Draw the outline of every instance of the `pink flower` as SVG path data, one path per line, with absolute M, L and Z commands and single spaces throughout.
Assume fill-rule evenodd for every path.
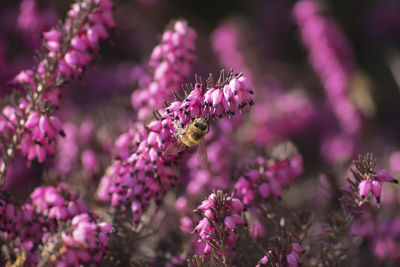
M 245 176 L 239 178 L 239 179 L 235 185 L 235 188 L 242 197 L 243 203 L 250 206 L 257 195 L 261 196 L 263 199 L 272 196 L 279 198 L 281 197 L 281 190 L 283 186 L 287 186 L 302 172 L 302 157 L 298 154 L 293 155 L 290 155 L 288 159 L 276 161 L 273 163 L 266 164 L 266 160 L 261 160 L 260 156 L 258 158 L 250 170 L 246 172 Z
M 200 211 L 204 217 L 195 228 L 195 232 L 199 234 L 200 239 L 197 241 L 206 243 L 206 247 L 203 252 L 207 255 L 210 251 L 210 247 L 209 243 L 215 247 L 215 244 L 222 242 L 221 246 L 232 248 L 233 247 L 238 236 L 236 233 L 237 227 L 245 224 L 245 220 L 237 213 L 244 210 L 244 205 L 238 202 L 241 200 L 231 197 L 229 197 L 220 190 L 210 195 L 196 210 Z M 240 207 L 239 211 L 233 208 L 233 202 L 235 202 L 236 209 Z M 223 240 L 216 238 L 217 236 L 223 237 Z M 221 229 L 220 225 L 223 225 L 223 229 Z
M 73 78 L 81 75 L 85 66 L 91 62 L 92 56 L 97 50 L 98 39 L 107 37 L 106 27 L 110 27 L 114 25 L 111 13 L 111 2 L 107 0 L 97 0 L 88 8 L 91 1 L 85 0 L 80 3 L 73 4 L 63 25 L 43 33 L 43 41 L 46 52 L 42 57 L 36 70 L 22 70 L 13 80 L 25 87 L 28 93 L 18 100 L 19 111 L 13 109 L 14 117 L 18 112 L 19 121 L 13 125 L 7 124 L 0 118 L 0 125 L 5 124 L 7 130 L 17 133 L 17 138 L 7 138 L 5 151 L 9 151 L 6 160 L 2 164 L 8 163 L 14 155 L 14 148 L 19 147 L 26 158 L 31 161 L 37 158 L 39 162 L 44 162 L 48 155 L 54 155 L 56 135 L 64 135 L 61 121 L 55 116 L 51 114 L 59 105 L 60 92 L 59 87 L 65 84 Z M 89 39 L 89 31 L 95 32 L 96 38 Z M 5 165 L 0 174 L 3 179 L 7 169 Z M 32 6 L 33 1 L 25 1 L 24 5 Z M 8 117 L 7 110 L 3 110 L 3 114 Z M 91 49 L 87 48 L 89 44 Z
M 363 198 L 365 198 L 368 194 L 370 190 L 375 197 L 377 202 L 378 209 L 380 205 L 380 204 L 382 189 L 382 182 L 385 182 L 398 183 L 398 181 L 384 170 L 378 170 L 377 172 L 376 170 L 376 175 L 371 177 L 371 178 L 363 180 L 359 183 L 358 190 L 359 195 Z
M 85 204 L 79 200 L 77 194 L 70 189 L 66 183 L 61 183 L 56 187 L 37 187 L 31 195 L 32 204 L 36 209 L 39 214 L 45 215 L 49 217 L 54 219 L 65 220 L 69 219 L 78 214 L 89 211 L 88 210 Z
M 397 180 L 392 176 L 388 174 L 385 170 L 378 170 L 375 178 L 379 181 L 382 182 L 387 182 L 398 183 L 398 180 Z
M 54 251 L 52 255 L 52 262 L 58 266 L 80 265 L 93 261 L 98 263 L 108 246 L 108 239 L 107 234 L 111 233 L 113 229 L 110 224 L 103 222 L 96 223 L 88 214 L 84 213 L 72 218 L 71 222 L 72 228 L 67 228 L 67 230 L 61 233 L 61 238 L 56 235 L 51 235 L 46 238 L 44 245 L 51 247 L 56 243 L 62 242 L 64 252 Z
M 177 20 L 173 27 L 165 32 L 162 37 L 162 43 L 155 47 L 151 55 L 149 64 L 153 69 L 153 81 L 143 88 L 139 90 L 134 91 L 131 98 L 132 105 L 135 109 L 139 109 L 138 113 L 141 120 L 148 118 L 151 114 L 152 110 L 162 108 L 164 101 L 170 101 L 173 91 L 180 87 L 184 80 L 190 72 L 190 68 L 195 58 L 194 52 L 195 48 L 196 33 L 185 22 Z
M 295 267 L 299 266 L 299 257 L 297 253 L 296 252 L 293 252 L 289 253 L 286 257 L 286 258 L 290 267 Z
M 364 197 L 368 194 L 371 188 L 371 183 L 367 180 L 362 180 L 364 181 L 360 182 L 359 187 L 359 194 Z

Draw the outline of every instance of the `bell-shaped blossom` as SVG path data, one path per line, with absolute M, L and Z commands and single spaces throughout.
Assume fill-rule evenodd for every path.
M 138 110 L 138 116 L 140 120 L 148 119 L 153 110 L 163 108 L 163 101 L 170 101 L 172 96 L 172 92 L 178 89 L 190 73 L 190 68 L 195 59 L 195 42 L 197 37 L 195 31 L 183 21 L 177 20 L 170 29 L 166 30 L 162 36 L 162 42 L 155 47 L 151 55 L 149 64 L 153 71 L 153 76 L 152 80 L 146 87 L 134 91 L 131 98 L 132 106 Z
M 112 226 L 106 222 L 95 222 L 90 215 L 85 213 L 74 216 L 71 221 L 71 225 L 72 227 L 64 231 L 59 234 L 51 235 L 46 238 L 44 246 L 49 249 L 56 247 L 55 244 L 61 244 L 61 248 L 50 252 L 52 256 L 50 260 L 52 263 L 58 266 L 77 266 L 91 262 L 99 263 L 108 246 L 108 236 L 113 230 Z
M 289 185 L 301 174 L 303 170 L 302 157 L 296 152 L 286 159 L 282 160 L 267 161 L 258 159 L 250 169 L 236 182 L 235 187 L 245 204 L 248 205 L 252 204 L 255 198 L 259 196 L 264 199 L 268 198 L 272 196 L 277 198 L 281 198 L 281 188 Z
M 356 69 L 353 52 L 348 41 L 333 19 L 322 15 L 317 2 L 310 0 L 303 0 L 297 2 L 294 8 L 293 12 L 296 23 L 298 24 L 302 40 L 309 53 L 309 60 L 316 73 L 318 74 L 324 87 L 329 102 L 333 111 L 340 123 L 342 131 L 347 134 L 353 136 L 360 130 L 361 124 L 361 115 L 350 100 L 348 87 L 350 80 Z
M 37 187 L 32 193 L 30 197 L 33 205 L 37 213 L 41 214 L 46 217 L 58 220 L 65 220 L 70 219 L 74 216 L 89 211 L 86 205 L 83 201 L 79 199 L 77 194 L 72 190 L 69 187 L 66 183 L 62 182 L 56 187 L 48 186 L 50 187 Z
M 380 204 L 382 189 L 382 182 L 399 183 L 397 182 L 399 181 L 389 174 L 384 170 L 378 170 L 375 175 L 371 175 L 368 179 L 365 179 L 360 182 L 358 186 L 358 193 L 363 199 L 367 196 L 369 192 L 373 192 L 372 193 L 376 199 L 378 208 L 379 208 Z
M 9 164 L 16 148 L 20 148 L 24 156 L 31 161 L 35 159 L 43 163 L 48 155 L 54 155 L 55 137 L 59 134 L 63 135 L 62 124 L 58 117 L 52 114 L 59 104 L 60 92 L 60 87 L 76 77 L 82 75 L 84 68 L 91 62 L 93 54 L 97 51 L 99 39 L 104 39 L 108 37 L 107 28 L 115 26 L 112 15 L 112 3 L 108 0 L 97 0 L 93 2 L 88 0 L 73 4 L 63 25 L 57 28 L 53 28 L 43 34 L 44 52 L 36 69 L 22 71 L 14 78 L 14 82 L 25 88 L 28 93 L 19 99 L 18 106 L 12 108 L 12 114 L 6 114 L 11 109 L 3 109 L 4 116 L 0 116 L 0 124 L 7 128 L 7 135 L 4 129 L 0 129 L 4 137 L 6 147 L 1 149 L 7 151 L 7 160 L 3 161 L 2 165 Z M 0 175 L 4 177 L 8 166 L 0 168 Z M 9 118 L 15 117 L 19 120 L 10 123 Z
M 205 200 L 198 207 L 195 211 L 199 211 L 204 217 L 195 228 L 194 232 L 199 235 L 199 242 L 205 242 L 206 246 L 203 251 L 206 256 L 210 251 L 216 247 L 216 243 L 219 249 L 216 253 L 222 253 L 222 248 L 231 249 L 235 246 L 236 239 L 238 238 L 237 232 L 237 228 L 244 225 L 245 223 L 244 219 L 238 214 L 244 210 L 244 207 L 240 200 L 223 193 L 220 189 L 217 192 L 213 193 Z

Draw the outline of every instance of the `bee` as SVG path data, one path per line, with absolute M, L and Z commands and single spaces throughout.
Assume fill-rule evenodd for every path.
M 206 166 L 208 162 L 207 152 L 205 148 L 204 141 L 205 136 L 209 131 L 209 120 L 202 117 L 196 117 L 187 124 L 185 128 L 182 127 L 182 125 L 178 124 L 177 134 L 178 136 L 178 140 L 169 146 L 166 151 L 167 154 L 176 154 L 188 147 L 198 146 L 196 156 L 200 163 L 202 167 Z

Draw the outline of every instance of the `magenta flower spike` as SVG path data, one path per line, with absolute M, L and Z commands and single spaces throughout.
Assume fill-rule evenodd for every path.
M 184 80 L 190 73 L 190 68 L 195 59 L 195 42 L 197 38 L 195 31 L 182 20 L 177 20 L 162 36 L 162 42 L 155 47 L 150 57 L 149 65 L 153 71 L 153 76 L 152 80 L 146 87 L 134 91 L 131 97 L 132 107 L 138 111 L 138 119 L 143 120 L 148 119 L 152 114 L 153 110 L 160 110 L 163 106 L 163 101 L 170 101 L 173 91 L 180 87 Z
M 296 151 L 293 154 L 288 156 L 287 159 L 270 161 L 263 160 L 259 157 L 255 163 L 249 167 L 249 169 L 244 176 L 240 177 L 235 186 L 236 189 L 242 199 L 244 204 L 251 205 L 258 195 L 263 199 L 266 199 L 272 196 L 277 198 L 281 198 L 281 188 L 289 185 L 301 174 L 303 169 L 302 158 Z
M 202 203 L 195 211 L 200 213 L 204 217 L 195 228 L 194 232 L 198 234 L 199 238 L 198 242 L 204 242 L 206 246 L 203 252 L 206 256 L 211 252 L 220 255 L 225 263 L 226 264 L 229 260 L 229 250 L 234 248 L 237 237 L 238 239 L 237 229 L 245 224 L 244 219 L 238 214 L 244 211 L 244 207 L 240 200 L 224 193 L 220 190 L 217 191 L 213 193 L 205 200 Z
M 352 50 L 346 38 L 334 20 L 321 14 L 317 1 L 307 0 L 303 0 L 296 3 L 293 12 L 295 20 L 299 27 L 302 39 L 305 46 L 309 52 L 309 60 L 315 71 L 318 74 L 325 89 L 326 94 L 333 111 L 340 123 L 342 131 L 347 134 L 353 136 L 360 130 L 361 124 L 361 116 L 349 98 L 349 94 L 348 89 L 350 80 L 355 71 L 355 62 Z
M 23 155 L 30 161 L 36 159 L 40 162 L 44 162 L 47 156 L 54 154 L 55 139 L 57 135 L 63 135 L 62 123 L 57 116 L 53 115 L 54 111 L 59 105 L 60 87 L 73 79 L 82 75 L 84 69 L 92 60 L 92 56 L 97 50 L 99 40 L 109 37 L 106 29 L 115 26 L 111 11 L 112 3 L 108 0 L 86 0 L 72 5 L 64 24 L 51 29 L 43 34 L 43 42 L 45 51 L 40 57 L 40 61 L 36 70 L 25 70 L 16 75 L 13 82 L 26 90 L 26 95 L 19 100 L 18 104 L 13 107 L 8 106 L 3 109 L 0 121 L 3 126 L 0 132 L 6 141 L 1 145 L 0 150 L 3 156 L 0 162 L 0 177 L 3 181 L 8 167 L 19 145 Z

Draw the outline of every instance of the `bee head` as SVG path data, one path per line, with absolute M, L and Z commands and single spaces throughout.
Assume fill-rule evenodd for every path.
M 205 130 L 207 129 L 208 125 L 208 121 L 205 119 L 201 117 L 196 117 L 198 118 L 195 118 L 193 122 L 194 122 L 194 127 L 198 128 L 204 131 Z

